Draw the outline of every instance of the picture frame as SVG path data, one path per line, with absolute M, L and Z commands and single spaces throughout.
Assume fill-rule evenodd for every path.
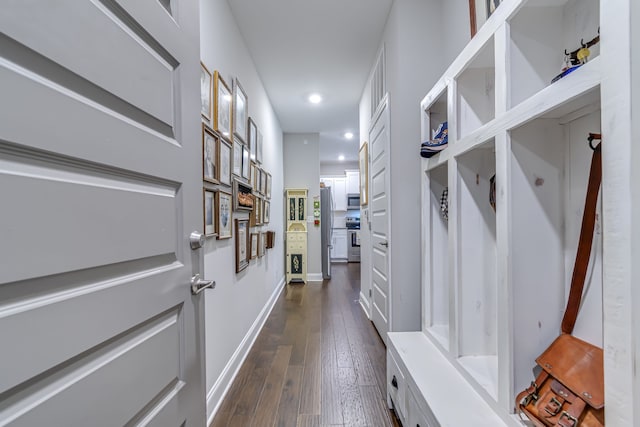
M 216 228 L 216 218 L 217 216 L 215 211 L 216 207 L 216 191 L 204 188 L 203 191 L 203 227 L 206 237 L 211 237 L 217 235 Z
M 218 71 L 214 71 L 214 95 L 213 129 L 217 131 L 221 138 L 223 138 L 230 142 L 232 141 L 231 127 L 232 113 L 232 92 Z
M 258 131 L 257 126 L 254 120 L 249 116 L 248 123 L 248 127 L 249 135 L 248 142 L 250 153 L 250 157 L 253 162 L 257 161 L 256 160 L 257 144 Z
M 220 190 L 216 192 L 216 201 L 215 206 L 216 214 L 216 225 L 217 239 L 219 240 L 231 238 L 233 233 L 232 228 L 232 194 Z
M 266 251 L 266 233 L 262 232 L 261 231 L 258 241 L 258 258 L 260 258 L 264 256 Z
M 233 206 L 234 210 L 239 211 L 252 211 L 255 205 L 251 187 L 248 185 L 234 178 L 233 193 L 233 200 L 234 202 Z
M 263 211 L 263 219 L 262 223 L 264 224 L 268 224 L 270 221 L 270 202 L 265 200 L 264 202 Z
M 270 173 L 266 173 L 266 186 L 265 195 L 268 200 L 272 199 L 271 198 L 271 185 L 272 177 Z
M 244 145 L 246 145 L 248 140 L 248 98 L 242 86 L 237 78 L 235 78 L 233 86 L 233 116 L 232 120 L 233 132 L 233 137 L 234 141 L 238 140 Z
M 257 191 L 258 189 L 259 176 L 258 175 L 258 168 L 256 163 L 252 161 L 251 164 L 251 170 L 250 174 L 251 176 L 250 183 L 254 191 Z
M 235 229 L 236 237 L 235 241 L 236 251 L 236 273 L 238 273 L 245 269 L 249 264 L 250 246 L 249 225 L 249 219 L 235 219 Z
M 218 138 L 218 142 L 219 152 L 217 157 L 219 161 L 219 174 L 218 179 L 219 183 L 230 187 L 232 184 L 232 148 L 230 144 L 226 141 L 222 139 Z
M 359 175 L 360 197 L 360 205 L 365 207 L 368 203 L 368 144 L 366 140 L 360 148 L 359 153 Z
M 202 123 L 202 156 L 203 160 L 202 177 L 203 181 L 209 182 L 215 184 L 219 183 L 219 163 L 218 159 L 219 151 L 219 138 L 206 124 Z
M 248 147 L 244 146 L 242 148 L 242 178 L 243 178 L 248 182 L 250 182 L 250 158 L 249 151 Z
M 261 169 L 260 186 L 260 192 L 262 195 L 266 195 L 266 190 L 267 172 L 263 169 Z
M 261 194 L 261 187 L 262 169 L 257 165 L 256 164 L 255 173 L 255 178 L 254 189 L 256 193 Z
M 251 233 L 250 238 L 251 239 L 250 246 L 250 259 L 252 260 L 257 258 L 258 252 L 259 237 L 259 233 Z
M 242 167 L 243 147 L 241 143 L 237 141 L 233 141 L 233 153 L 232 172 L 234 176 L 242 177 Z
M 201 116 L 209 123 L 211 123 L 212 117 L 212 105 L 211 101 L 212 95 L 212 74 L 201 60 L 201 83 L 200 87 L 201 95 Z
M 252 211 L 250 215 L 250 225 L 253 227 L 262 225 L 262 211 L 263 209 L 262 198 L 254 195 L 254 206 Z
M 256 161 L 258 164 L 262 164 L 263 156 L 262 157 L 263 151 L 263 136 L 259 129 L 257 133 L 256 146 Z

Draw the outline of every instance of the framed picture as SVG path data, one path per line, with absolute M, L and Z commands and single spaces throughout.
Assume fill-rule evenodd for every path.
M 233 90 L 233 137 L 234 141 L 239 140 L 243 145 L 247 143 L 248 137 L 248 98 L 237 77 L 234 81 Z
M 219 162 L 219 174 L 218 178 L 220 183 L 228 186 L 232 186 L 232 162 L 231 145 L 226 141 L 219 139 L 218 142 L 219 152 L 218 156 Z
M 266 233 L 262 232 L 264 233 L 260 233 L 258 245 L 258 256 L 259 258 L 264 256 L 266 247 Z
M 239 181 L 235 178 L 233 188 L 234 202 L 233 206 L 234 210 L 238 210 L 251 211 L 254 207 L 254 198 L 252 194 L 252 190 L 250 186 Z
M 270 173 L 266 173 L 266 186 L 265 195 L 267 199 L 270 199 L 271 197 L 271 183 L 272 177 Z
M 209 237 L 216 235 L 216 229 L 215 220 L 216 216 L 215 209 L 216 205 L 215 200 L 215 192 L 207 189 L 203 189 L 204 223 L 205 236 Z
M 251 164 L 250 174 L 251 176 L 250 182 L 252 187 L 254 191 L 258 191 L 258 186 L 257 184 L 259 180 L 258 173 L 258 168 L 255 162 L 252 161 Z
M 220 73 L 216 70 L 214 73 L 214 99 L 213 128 L 219 133 L 221 137 L 231 142 L 231 129 L 232 107 L 232 93 L 228 86 L 221 77 Z
M 218 183 L 218 164 L 218 146 L 219 140 L 216 134 L 203 123 L 202 126 L 202 140 L 203 162 L 203 180 L 212 183 Z
M 216 196 L 215 211 L 217 214 L 216 227 L 217 235 L 217 239 L 227 239 L 232 237 L 232 195 L 223 191 L 217 191 Z
M 263 225 L 263 198 L 259 197 L 255 197 L 255 207 L 254 211 L 255 217 L 255 222 L 257 226 Z
M 243 147 L 241 143 L 235 140 L 233 143 L 233 174 L 239 177 L 242 177 L 242 165 Z
M 235 219 L 236 237 L 236 273 L 237 273 L 245 269 L 249 264 L 249 247 L 250 243 L 249 236 L 249 223 L 248 219 Z
M 243 145 L 242 152 L 242 178 L 243 178 L 249 182 L 250 182 L 250 164 L 249 151 L 247 147 Z
M 212 107 L 211 103 L 212 85 L 212 75 L 205 65 L 201 62 L 201 116 L 205 119 L 210 123 L 212 118 Z
M 258 194 L 261 194 L 261 184 L 262 172 L 261 168 L 257 165 L 256 164 L 255 170 L 254 189 Z
M 254 259 L 257 258 L 258 250 L 259 237 L 259 233 L 251 233 L 250 244 L 250 259 Z
M 368 144 L 365 140 L 359 151 L 359 172 L 360 194 L 360 203 L 362 207 L 368 204 Z
M 266 190 L 267 174 L 265 170 L 261 169 L 260 186 L 260 192 L 261 194 L 266 195 Z
M 258 164 L 262 164 L 262 158 L 263 160 L 262 153 L 263 137 L 261 132 L 258 130 L 257 134 L 256 145 L 256 161 Z
M 248 142 L 250 153 L 250 157 L 252 161 L 256 162 L 257 139 L 257 126 L 253 119 L 249 117 L 248 122 L 248 127 L 249 135 Z
M 264 201 L 263 208 L 263 224 L 268 224 L 270 221 L 270 202 L 268 201 Z

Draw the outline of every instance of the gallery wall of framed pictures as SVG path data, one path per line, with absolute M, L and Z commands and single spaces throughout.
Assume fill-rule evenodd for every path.
M 249 98 L 237 76 L 225 80 L 218 70 L 212 71 L 201 61 L 201 101 L 202 147 L 203 213 L 203 229 L 206 237 L 214 237 L 218 240 L 234 239 L 237 274 L 245 270 L 252 260 L 262 258 L 273 243 L 268 244 L 267 236 L 273 237 L 273 232 L 259 229 L 270 222 L 271 175 L 265 168 L 263 162 L 263 136 L 255 119 L 249 116 Z M 226 82 L 232 82 L 232 87 Z

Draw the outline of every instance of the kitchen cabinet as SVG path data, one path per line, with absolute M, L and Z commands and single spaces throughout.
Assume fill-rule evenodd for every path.
M 356 169 L 355 171 L 346 171 L 346 194 L 359 194 L 359 173 Z
M 330 187 L 331 189 L 334 206 L 334 211 L 347 211 L 347 180 L 346 176 L 330 177 L 320 177 L 320 181 L 325 184 L 325 187 Z
M 348 248 L 347 243 L 347 229 L 333 229 L 331 256 L 331 260 L 347 260 L 347 252 Z
M 334 210 L 339 211 L 347 211 L 347 204 L 346 177 L 337 177 L 333 179 L 333 188 L 332 192 L 334 200 Z

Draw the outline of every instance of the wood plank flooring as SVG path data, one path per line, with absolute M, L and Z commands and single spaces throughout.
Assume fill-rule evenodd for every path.
M 395 427 L 399 426 L 394 416 L 386 407 L 385 393 L 386 351 L 382 341 L 357 302 L 360 289 L 359 264 L 333 264 L 332 279 L 321 284 L 287 285 L 239 372 L 210 427 L 249 426 L 272 427 L 321 427 L 330 426 Z

